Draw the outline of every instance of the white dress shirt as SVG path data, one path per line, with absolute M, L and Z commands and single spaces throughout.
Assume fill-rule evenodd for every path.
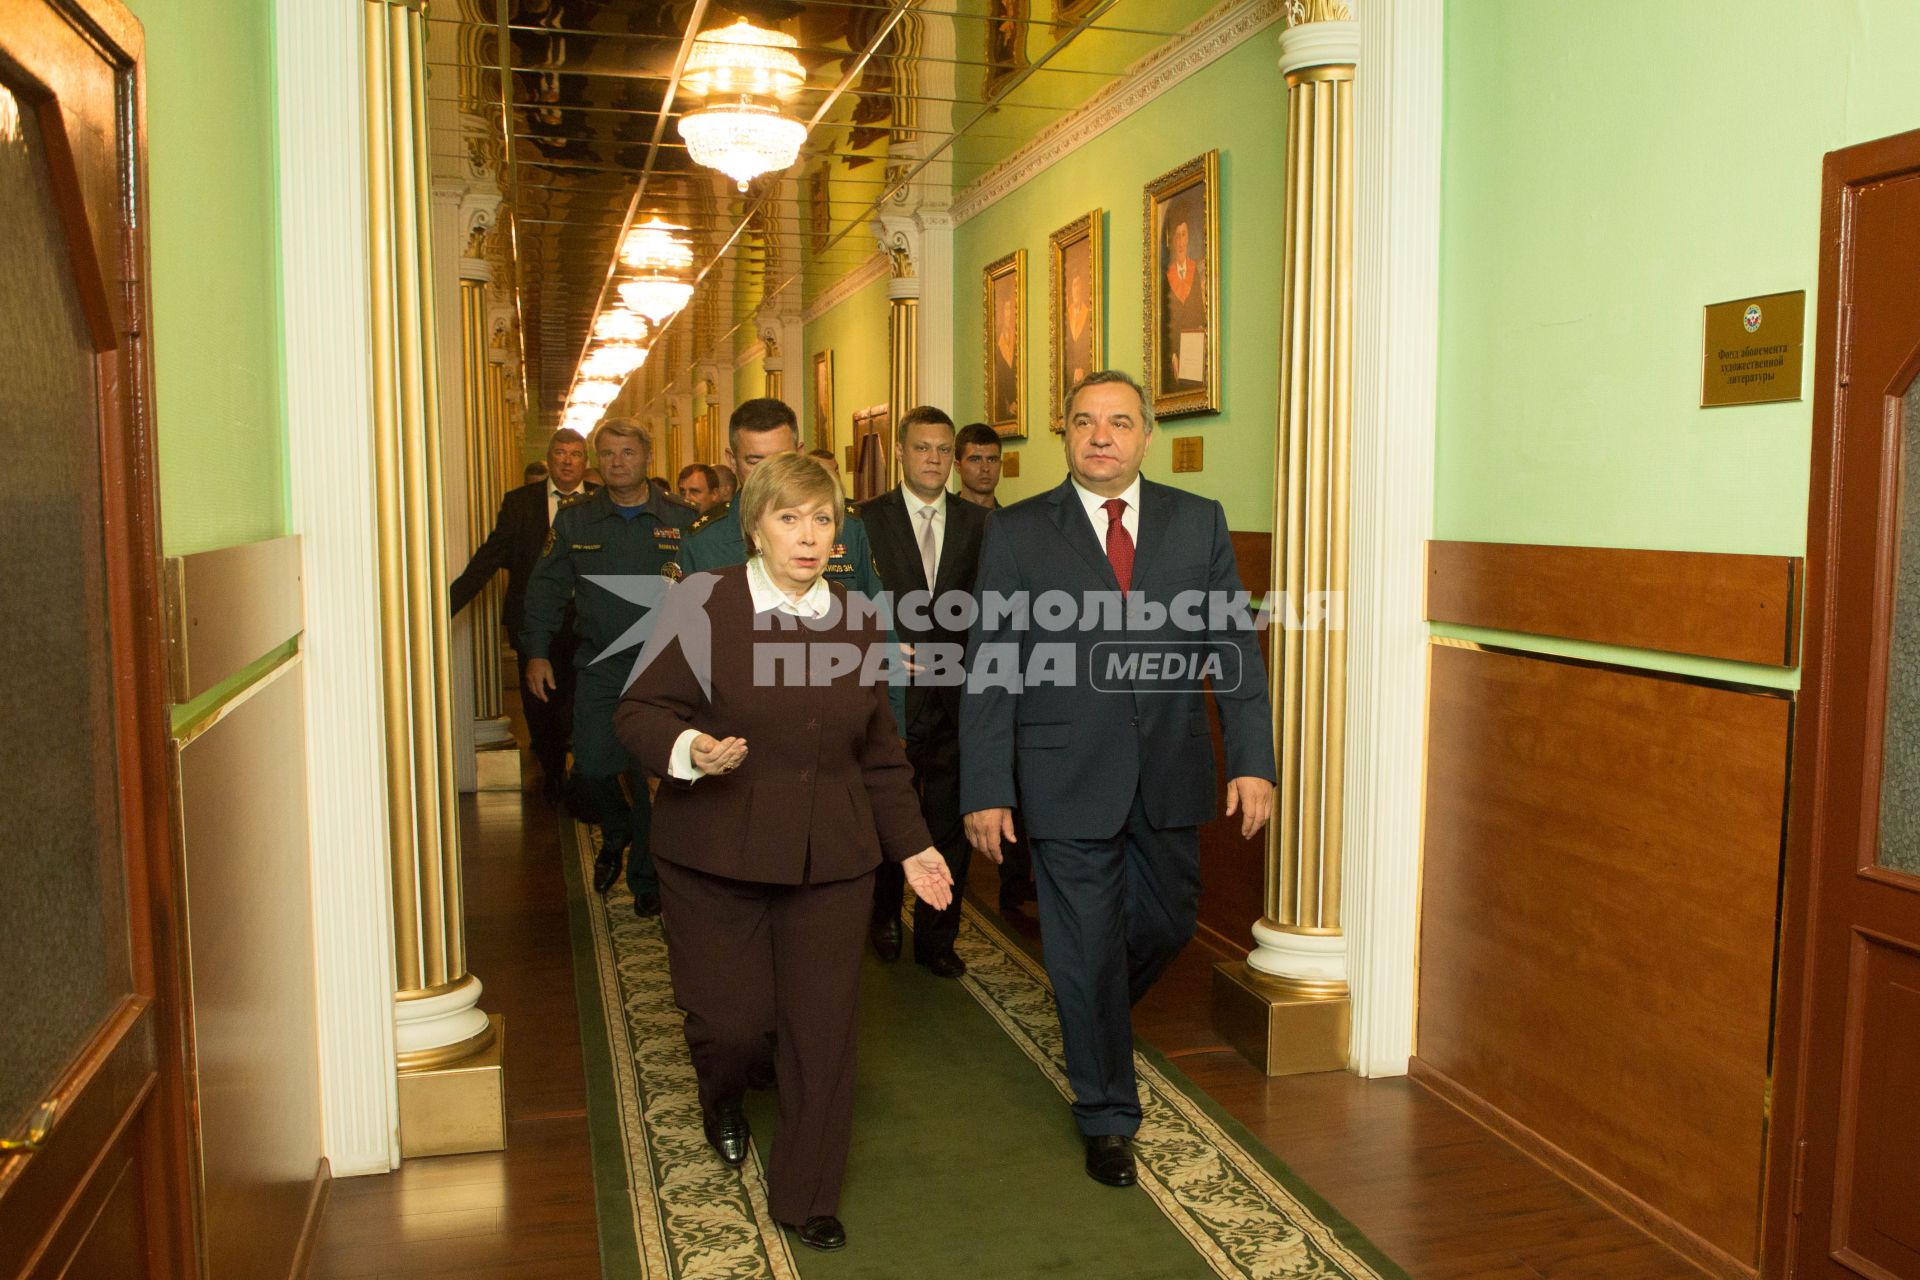
M 547 502 L 550 528 L 554 517 L 564 500 L 583 493 L 584 486 L 578 486 L 572 491 L 561 491 L 550 481 L 547 487 Z
M 1086 488 L 1075 478 L 1071 482 L 1085 509 L 1099 545 L 1104 549 L 1110 521 L 1104 506 L 1107 499 Z M 1120 496 L 1127 504 L 1122 513 L 1122 524 L 1137 549 L 1139 544 L 1139 512 L 1141 481 L 1137 475 L 1129 486 Z
M 934 563 L 936 571 L 944 549 L 944 533 L 949 495 L 943 490 L 935 502 L 929 503 L 922 500 L 909 488 L 902 484 L 901 492 L 909 517 L 916 553 L 920 545 L 921 532 L 926 520 L 923 511 L 931 511 L 934 548 Z M 931 591 L 933 584 L 930 580 L 928 586 Z
M 797 598 L 790 596 L 770 580 L 760 556 L 756 555 L 748 559 L 746 577 L 753 609 L 756 614 L 777 611 L 801 617 L 820 618 L 826 616 L 831 606 L 831 593 L 824 575 L 819 577 Z M 692 761 L 692 745 L 702 733 L 689 727 L 679 735 L 670 753 L 668 773 L 671 778 L 690 782 L 706 775 Z

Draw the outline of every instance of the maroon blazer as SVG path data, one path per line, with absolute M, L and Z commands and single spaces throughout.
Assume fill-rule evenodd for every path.
M 883 683 L 863 684 L 858 668 L 817 687 L 783 678 L 797 663 L 765 662 L 780 678 L 755 687 L 756 645 L 807 646 L 830 645 L 884 646 L 885 631 L 871 618 L 852 626 L 844 611 L 829 626 L 782 616 L 781 624 L 757 628 L 744 565 L 691 576 L 663 602 L 660 624 L 670 634 L 687 635 L 686 609 L 703 608 L 712 645 L 711 697 L 704 694 L 678 641 L 656 654 L 623 696 L 615 712 L 615 733 L 642 767 L 665 780 L 657 793 L 651 827 L 653 856 L 703 872 L 740 880 L 779 884 L 827 883 L 866 875 L 885 857 L 899 862 L 931 846 Z M 665 777 L 673 744 L 690 727 L 719 738 L 743 736 L 749 751 L 739 770 L 683 783 Z M 695 604 L 701 579 L 717 579 L 704 605 Z M 828 586 L 845 608 L 845 591 L 835 583 Z

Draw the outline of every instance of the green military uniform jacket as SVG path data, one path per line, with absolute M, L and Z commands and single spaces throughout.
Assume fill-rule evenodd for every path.
M 675 575 L 671 567 L 682 552 L 682 537 L 698 515 L 692 506 L 652 486 L 639 515 L 630 520 L 618 514 L 606 488 L 557 510 L 544 551 L 532 570 L 526 592 L 523 658 L 547 659 L 550 645 L 560 631 L 568 602 L 575 604 L 574 628 L 580 642 L 575 657 L 576 666 L 587 667 L 647 611 L 586 578 L 600 575 L 621 576 L 655 574 Z

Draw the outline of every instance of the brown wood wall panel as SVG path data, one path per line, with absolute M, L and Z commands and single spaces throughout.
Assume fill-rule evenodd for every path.
M 1429 620 L 1777 666 L 1793 666 L 1798 662 L 1797 594 L 1802 562 L 1794 557 L 1432 540 L 1428 545 L 1427 611 Z
M 1251 950 L 1251 926 L 1261 917 L 1264 888 L 1264 834 L 1245 841 L 1238 832 L 1238 819 L 1219 818 L 1200 829 L 1200 853 L 1202 894 L 1198 912 L 1200 928 L 1215 945 L 1242 953 Z M 1256 596 L 1265 593 L 1270 583 L 1272 535 L 1265 532 L 1230 532 L 1243 586 Z M 1224 811 L 1225 782 L 1224 761 L 1217 711 L 1209 697 L 1221 807 Z M 1267 652 L 1263 636 L 1262 653 Z
M 1773 953 L 1790 710 L 1786 699 L 1565 662 L 1436 644 L 1432 649 L 1417 1058 L 1478 1102 L 1471 1110 L 1496 1112 L 1620 1191 L 1694 1243 L 1746 1267 L 1756 1256 Z

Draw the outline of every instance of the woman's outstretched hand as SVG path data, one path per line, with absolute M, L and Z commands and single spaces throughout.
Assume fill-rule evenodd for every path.
M 902 867 L 906 881 L 912 887 L 915 897 L 937 911 L 946 908 L 952 901 L 952 875 L 946 861 L 936 848 L 931 847 L 903 861 Z
M 746 757 L 748 747 L 744 738 L 732 737 L 717 741 L 709 735 L 701 734 L 691 743 L 691 756 L 693 764 L 705 775 L 724 774 L 733 771 Z

